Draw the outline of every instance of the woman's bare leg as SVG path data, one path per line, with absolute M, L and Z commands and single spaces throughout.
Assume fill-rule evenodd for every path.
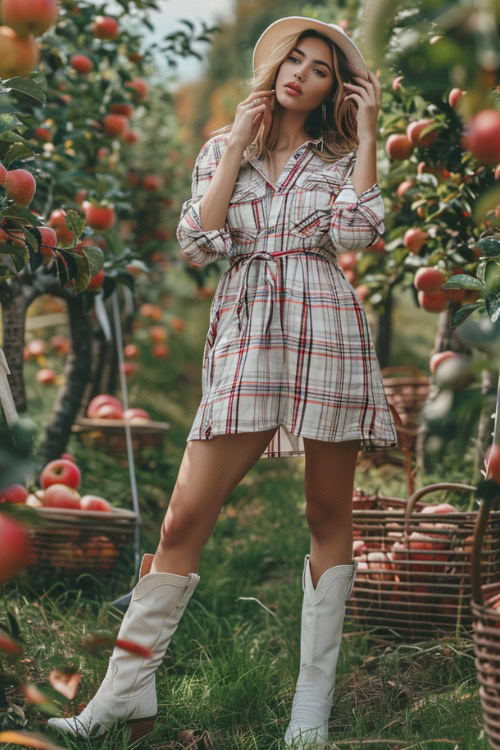
M 265 431 L 216 436 L 209 440 L 192 440 L 187 443 L 174 488 L 161 529 L 161 537 L 150 572 L 166 572 L 187 575 L 191 572 L 197 572 L 202 550 L 212 532 L 225 500 L 262 454 L 278 428 L 276 427 Z
M 310 562 L 312 579 L 314 587 L 324 571 L 335 565 L 352 563 L 353 528 L 352 503 L 356 462 L 361 443 L 358 439 L 335 443 L 304 438 L 306 515 L 311 535 L 311 555 Z

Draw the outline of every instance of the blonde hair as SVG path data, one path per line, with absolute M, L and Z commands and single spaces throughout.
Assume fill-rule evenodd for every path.
M 333 162 L 350 152 L 358 148 L 356 108 L 352 99 L 345 101 L 344 97 L 347 92 L 343 85 L 344 81 L 354 83 L 353 75 L 343 51 L 330 39 L 314 29 L 306 29 L 299 32 L 285 35 L 265 62 L 260 65 L 254 75 L 242 83 L 250 88 L 250 93 L 273 88 L 277 77 L 279 67 L 297 45 L 300 39 L 307 37 L 317 37 L 326 42 L 332 50 L 334 77 L 334 81 L 331 92 L 323 99 L 326 109 L 326 127 L 322 130 L 322 104 L 310 112 L 305 121 L 304 128 L 311 138 L 323 137 L 323 150 L 310 143 L 313 151 L 326 162 Z M 246 148 L 243 156 L 242 167 L 248 160 L 248 156 L 255 158 L 267 157 L 276 144 L 279 130 L 278 117 L 273 117 L 271 126 L 264 140 L 264 125 L 262 124 L 254 140 Z M 211 134 L 232 132 L 233 123 L 216 130 Z M 275 101 L 275 111 L 280 105 Z

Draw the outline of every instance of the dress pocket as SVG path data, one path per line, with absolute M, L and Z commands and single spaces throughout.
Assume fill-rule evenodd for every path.
M 228 207 L 227 220 L 230 228 L 237 233 L 240 230 L 254 232 L 259 231 L 263 223 L 262 206 L 262 190 L 259 180 L 251 180 L 243 183 L 236 182 Z
M 320 223 L 320 218 L 317 211 L 318 203 L 316 190 L 303 187 L 291 191 L 290 220 L 289 230 L 291 234 L 307 237 L 315 233 L 319 227 Z

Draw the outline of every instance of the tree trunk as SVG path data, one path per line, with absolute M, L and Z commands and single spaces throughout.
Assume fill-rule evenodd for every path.
M 91 312 L 87 309 L 83 295 L 78 296 L 67 299 L 67 305 L 72 347 L 65 366 L 65 382 L 58 394 L 53 416 L 47 427 L 44 441 L 40 449 L 42 455 L 45 462 L 58 458 L 65 449 L 71 433 L 71 428 L 79 411 L 85 389 L 91 377 L 92 333 Z
M 381 369 L 390 365 L 390 361 L 392 334 L 393 293 L 392 287 L 390 285 L 385 302 L 385 306 L 383 311 L 379 316 L 377 330 L 375 348 Z

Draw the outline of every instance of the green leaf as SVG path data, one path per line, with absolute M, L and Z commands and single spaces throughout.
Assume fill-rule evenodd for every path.
M 0 114 L 0 133 L 3 133 L 23 124 L 16 116 L 8 114 Z
M 477 278 L 484 284 L 484 280 L 485 272 L 487 264 L 487 261 L 481 261 L 477 267 L 476 274 Z
M 480 240 L 476 243 L 476 247 L 481 251 L 482 255 L 489 257 L 500 256 L 500 240 L 498 240 L 493 237 L 487 237 Z
M 90 274 L 90 278 L 92 278 L 100 271 L 104 264 L 104 255 L 102 249 L 96 246 L 85 245 L 78 249 L 78 253 L 86 257 Z
M 32 150 L 32 145 L 18 133 L 16 131 L 8 130 L 0 135 L 0 141 L 6 142 L 17 143 L 21 143 L 28 147 Z
M 45 106 L 46 98 L 44 93 L 40 86 L 30 79 L 20 77 L 16 77 L 3 81 L 3 85 L 6 89 L 10 89 L 27 95 L 37 100 Z
M 487 292 L 485 300 L 486 309 L 492 323 L 496 323 L 498 321 L 500 314 L 500 295 L 491 292 Z
M 32 147 L 29 145 L 25 145 L 21 143 L 13 143 L 8 149 L 2 160 L 3 163 L 6 168 L 9 168 L 11 164 L 15 161 L 29 157 L 32 157 L 34 152 Z
M 143 261 L 138 259 L 135 259 L 130 261 L 127 265 L 129 265 L 135 268 L 137 268 L 143 271 L 148 272 L 150 271 L 150 269 Z
M 474 290 L 479 289 L 483 290 L 483 285 L 480 280 L 466 274 L 457 274 L 446 281 L 441 287 L 443 289 L 470 289 Z
M 28 207 L 25 207 L 14 204 L 5 208 L 0 211 L 0 216 L 4 218 L 19 219 L 24 223 L 28 223 L 34 226 L 38 226 L 44 223 L 39 217 L 34 215 Z
M 473 304 L 465 305 L 459 308 L 454 314 L 452 318 L 451 325 L 452 327 L 456 327 L 458 325 L 462 322 L 473 312 L 484 306 L 483 303 L 475 303 Z

